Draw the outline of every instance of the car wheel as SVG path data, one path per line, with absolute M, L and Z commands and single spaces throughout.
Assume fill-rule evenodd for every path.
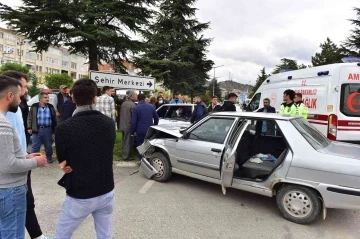
M 285 185 L 280 188 L 277 194 L 276 199 L 277 205 L 280 211 L 284 217 L 290 221 L 300 224 L 308 224 L 313 222 L 321 216 L 322 205 L 321 201 L 317 194 L 315 190 L 303 186 L 295 185 Z
M 171 178 L 172 172 L 170 163 L 168 159 L 164 154 L 160 152 L 155 152 L 150 158 L 150 164 L 159 172 L 153 176 L 153 180 L 160 182 L 164 182 L 168 180 L 169 180 L 170 176 Z

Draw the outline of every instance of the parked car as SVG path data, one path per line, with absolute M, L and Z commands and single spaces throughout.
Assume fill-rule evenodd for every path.
M 180 125 L 184 127 L 187 127 L 191 125 L 190 121 L 193 110 L 194 110 L 195 104 L 165 104 L 156 109 L 160 119 L 159 121 L 159 125 L 170 124 Z
M 360 209 L 360 163 L 359 159 L 360 151 L 360 146 L 329 140 L 311 124 L 299 117 L 284 116 L 268 113 L 238 112 L 221 112 L 210 114 L 195 124 L 184 130 L 180 130 L 176 125 L 152 126 L 147 133 L 144 144 L 138 147 L 138 151 L 143 155 L 140 169 L 146 177 L 161 182 L 165 182 L 171 178 L 172 172 L 221 185 L 224 195 L 227 188 L 233 188 L 271 197 L 275 196 L 277 206 L 283 216 L 290 221 L 301 224 L 312 223 L 322 215 L 325 220 L 327 208 L 350 209 Z M 266 135 L 262 133 L 262 127 L 265 122 L 267 127 Z

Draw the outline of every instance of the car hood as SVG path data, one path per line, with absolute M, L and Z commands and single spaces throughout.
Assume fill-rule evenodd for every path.
M 184 126 L 186 125 L 188 126 L 192 124 L 188 121 L 181 120 L 171 119 L 160 119 L 159 121 L 159 125 L 169 124 L 184 125 Z
M 328 147 L 325 148 L 321 151 L 327 154 L 335 155 L 337 156 L 351 158 L 355 159 L 359 159 L 360 151 L 360 146 L 358 145 L 347 143 L 335 141 L 334 141 L 330 143 Z
M 162 125 L 152 126 L 151 128 L 155 129 L 174 136 L 177 137 L 182 137 L 182 133 L 181 135 L 180 130 L 182 130 L 188 128 L 189 125 L 185 126 L 179 125 L 174 125 L 168 124 L 166 125 Z

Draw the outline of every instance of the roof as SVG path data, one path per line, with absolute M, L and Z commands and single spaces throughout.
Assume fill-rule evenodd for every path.
M 272 75 L 266 79 L 271 81 L 269 82 L 280 81 L 288 81 L 288 76 L 292 76 L 292 79 L 296 79 L 301 77 L 301 78 L 318 76 L 318 72 L 327 71 L 329 71 L 329 75 L 331 75 L 335 73 L 333 72 L 341 67 L 359 67 L 358 63 L 334 63 L 336 64 L 331 64 L 314 67 L 296 70 L 287 71 Z M 265 80 L 262 86 L 267 82 Z
M 302 118 L 299 116 L 281 115 L 277 113 L 271 113 L 253 112 L 218 112 L 214 113 L 210 113 L 213 115 L 218 116 L 233 116 L 240 117 L 259 118 L 273 119 L 280 120 L 284 120 L 288 121 L 293 119 Z

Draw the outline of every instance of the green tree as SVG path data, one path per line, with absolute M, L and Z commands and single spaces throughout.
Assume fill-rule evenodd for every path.
M 28 95 L 32 96 L 32 97 L 40 93 L 41 90 L 38 87 L 38 77 L 34 74 L 36 73 L 30 72 L 28 73 L 31 84 L 28 89 Z
M 169 0 L 160 0 L 159 10 L 156 14 L 156 18 L 150 25 L 148 30 L 143 32 L 146 45 L 144 53 L 134 58 L 135 65 L 141 68 L 144 75 L 151 75 L 156 78 L 158 82 L 163 82 L 163 85 L 174 92 L 178 91 L 184 94 L 188 94 L 192 96 L 196 92 L 205 92 L 204 84 L 209 77 L 207 73 L 212 69 L 213 61 L 206 58 L 207 49 L 212 40 L 203 37 L 202 32 L 209 28 L 209 23 L 200 23 L 196 18 L 196 10 L 193 6 L 197 0 L 185 0 L 181 1 Z
M 16 63 L 6 63 L 2 65 L 1 65 L 0 69 L 0 73 L 1 73 L 8 70 L 12 70 L 20 72 L 27 74 L 29 73 L 29 68 L 26 66 Z
M 251 92 L 249 93 L 248 98 L 252 98 L 252 97 L 257 90 L 261 85 L 270 75 L 266 74 L 266 72 L 265 67 L 260 71 L 260 75 L 258 75 L 258 78 L 257 78 L 255 86 L 253 87 Z
M 298 70 L 299 68 L 297 61 L 295 60 L 290 59 L 286 58 L 282 58 L 281 60 L 281 64 L 277 65 L 276 66 L 276 67 L 272 73 L 272 74 L 276 74 L 283 70 Z
M 72 87 L 73 83 L 74 82 L 72 77 L 65 73 L 61 74 L 49 74 L 45 76 L 45 85 L 51 89 L 59 89 L 60 85 L 65 85 L 70 88 Z
M 351 56 L 360 56 L 360 8 L 354 8 L 354 11 L 355 9 L 357 15 L 357 19 L 350 19 L 351 24 L 354 25 L 354 29 L 351 30 L 351 32 L 350 36 L 349 36 L 341 47 L 341 51 L 344 55 Z
M 210 83 L 208 89 L 209 93 L 211 96 L 212 98 L 213 92 L 214 90 L 214 95 L 218 97 L 219 102 L 222 101 L 222 94 L 219 83 L 218 82 L 216 79 L 213 79 Z M 215 87 L 215 88 L 212 87 L 216 86 Z
M 328 65 L 326 64 L 340 63 L 342 62 L 341 57 L 342 59 L 342 53 L 341 55 L 340 49 L 335 43 L 330 40 L 330 38 L 327 38 L 325 42 L 320 44 L 321 51 L 320 53 L 316 53 L 315 56 L 311 57 L 312 64 L 313 66 Z
M 117 62 L 122 68 L 121 59 L 127 59 L 126 55 L 130 52 L 136 53 L 142 49 L 142 42 L 132 39 L 127 32 L 138 33 L 151 18 L 151 10 L 147 7 L 156 0 L 101 0 L 93 1 L 85 0 L 67 1 L 63 0 L 53 1 L 24 0 L 22 6 L 18 8 L 12 8 L 4 4 L 0 3 L 0 20 L 9 24 L 11 28 L 35 43 L 35 51 L 38 52 L 46 51 L 51 45 L 68 47 L 70 52 L 83 54 L 89 57 L 90 70 L 98 70 L 98 65 L 101 61 L 108 62 Z

